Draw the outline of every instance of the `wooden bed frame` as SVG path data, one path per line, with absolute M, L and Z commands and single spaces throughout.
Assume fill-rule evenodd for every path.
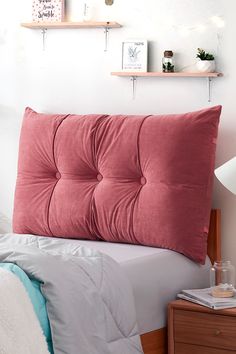
M 208 255 L 212 263 L 217 260 L 221 260 L 221 248 L 220 225 L 220 217 L 221 217 L 219 209 L 215 209 L 211 211 L 210 224 L 208 238 Z M 141 335 L 141 340 L 144 352 L 144 354 L 167 354 L 167 331 L 166 327 Z

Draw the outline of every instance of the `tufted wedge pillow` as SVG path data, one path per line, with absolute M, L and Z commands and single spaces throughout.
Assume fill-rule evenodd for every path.
M 175 115 L 128 116 L 122 115 L 54 115 L 37 113 L 30 108 L 26 108 L 21 132 L 19 152 L 18 174 L 16 186 L 13 224 L 14 232 L 70 238 L 101 240 L 147 245 L 171 249 L 181 253 L 199 263 L 205 263 L 207 244 L 207 236 L 211 204 L 212 185 L 217 132 L 221 106 L 211 108 L 191 113 Z

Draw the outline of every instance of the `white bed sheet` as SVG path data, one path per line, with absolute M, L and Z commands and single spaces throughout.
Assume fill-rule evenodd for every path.
M 204 266 L 195 263 L 184 256 L 176 252 L 164 249 L 136 245 L 80 240 L 67 240 L 70 242 L 78 242 L 83 245 L 100 251 L 110 256 L 120 264 L 124 270 L 132 285 L 137 313 L 137 318 L 140 334 L 146 333 L 166 326 L 167 316 L 167 304 L 176 298 L 176 294 L 183 289 L 209 287 L 209 269 L 211 264 L 208 256 Z

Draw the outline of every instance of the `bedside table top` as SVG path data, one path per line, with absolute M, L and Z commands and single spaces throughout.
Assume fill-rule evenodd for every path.
M 175 300 L 169 303 L 168 307 L 171 308 L 180 309 L 190 311 L 201 312 L 208 313 L 212 313 L 222 315 L 236 316 L 236 307 L 232 308 L 217 310 L 211 309 L 202 305 L 196 304 L 186 300 L 178 299 L 180 300 Z

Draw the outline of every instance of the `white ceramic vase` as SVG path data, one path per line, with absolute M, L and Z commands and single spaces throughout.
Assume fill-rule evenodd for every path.
M 206 72 L 206 73 L 210 72 L 214 72 L 215 70 L 215 60 L 199 60 L 198 62 L 197 60 L 196 67 L 198 72 Z
M 67 16 L 70 21 L 78 22 L 87 21 L 92 21 L 94 17 L 95 6 L 94 5 L 95 0 L 71 0 L 68 2 L 67 11 Z

